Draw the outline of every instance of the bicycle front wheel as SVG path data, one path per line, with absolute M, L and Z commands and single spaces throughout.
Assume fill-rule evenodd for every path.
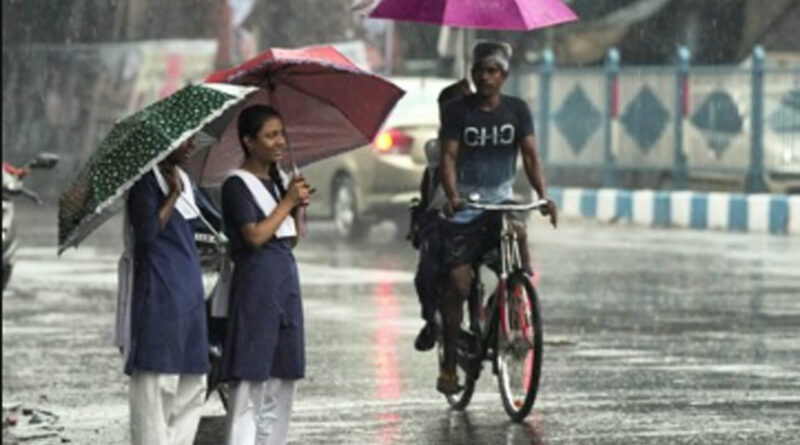
M 522 272 L 515 272 L 509 277 L 506 287 L 506 294 L 501 303 L 497 340 L 497 352 L 495 357 L 499 389 L 505 410 L 513 421 L 520 422 L 529 414 L 535 402 L 540 379 L 543 353 L 542 344 L 542 327 L 537 294 L 528 277 Z

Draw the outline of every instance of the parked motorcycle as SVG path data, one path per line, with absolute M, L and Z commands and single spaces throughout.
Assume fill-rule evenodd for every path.
M 40 153 L 34 160 L 22 167 L 16 167 L 3 161 L 2 182 L 3 180 L 2 205 L 3 216 L 2 220 L 3 276 L 2 286 L 3 292 L 10 279 L 14 264 L 17 247 L 16 231 L 13 198 L 22 195 L 41 205 L 42 201 L 38 194 L 24 186 L 23 180 L 32 169 L 52 169 L 58 162 L 59 158 L 56 154 Z

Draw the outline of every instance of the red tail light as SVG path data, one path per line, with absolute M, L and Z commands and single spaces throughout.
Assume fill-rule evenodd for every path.
M 414 139 L 409 135 L 398 129 L 391 129 L 379 133 L 373 142 L 374 151 L 379 154 L 387 154 L 394 153 L 405 154 L 409 153 Z

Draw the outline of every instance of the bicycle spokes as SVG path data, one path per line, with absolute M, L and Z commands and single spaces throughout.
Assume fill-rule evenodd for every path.
M 498 368 L 501 390 L 509 412 L 513 417 L 518 414 L 523 416 L 530 408 L 532 401 L 531 392 L 535 392 L 538 380 L 534 375 L 537 364 L 536 350 L 537 332 L 535 325 L 538 316 L 534 317 L 533 295 L 529 294 L 528 287 L 521 279 L 513 280 L 513 285 L 509 287 L 502 304 L 502 324 L 501 337 L 498 342 Z
M 503 331 L 505 341 L 507 346 L 519 355 L 533 348 L 534 342 L 534 329 L 532 317 L 532 312 L 530 304 L 530 299 L 523 285 L 518 284 L 511 289 L 505 300 Z

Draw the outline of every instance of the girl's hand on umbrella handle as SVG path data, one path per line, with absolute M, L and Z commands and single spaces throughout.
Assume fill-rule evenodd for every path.
M 307 205 L 309 201 L 309 197 L 311 193 L 310 188 L 302 177 L 295 177 L 291 183 L 286 196 L 292 201 L 293 206 L 302 205 Z
M 180 177 L 176 170 L 174 166 L 170 165 L 161 168 L 162 174 L 164 175 L 167 182 L 170 188 L 170 193 L 175 195 L 180 194 L 182 185 Z
M 303 174 L 298 171 L 293 175 L 292 180 L 294 182 L 302 182 L 308 191 L 308 197 L 305 198 L 301 204 L 303 206 L 308 206 L 310 202 L 310 195 L 316 191 L 316 188 L 311 186 L 306 180 Z

